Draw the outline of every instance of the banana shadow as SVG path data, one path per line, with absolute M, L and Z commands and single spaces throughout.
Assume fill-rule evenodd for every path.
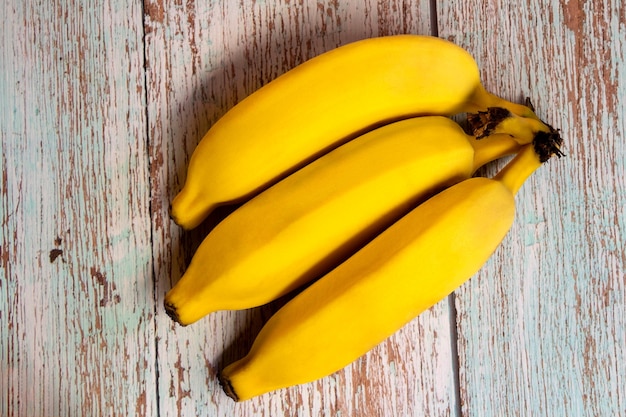
M 297 290 L 290 294 L 286 295 L 265 305 L 247 310 L 243 319 L 244 324 L 237 330 L 237 334 L 229 344 L 225 346 L 217 359 L 216 368 L 219 373 L 225 366 L 244 357 L 250 349 L 257 335 L 268 320 L 285 304 L 302 290 Z

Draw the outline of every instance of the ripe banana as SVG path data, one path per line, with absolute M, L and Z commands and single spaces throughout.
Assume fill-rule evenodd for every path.
M 364 354 L 422 312 L 442 299 L 474 274 L 492 254 L 512 225 L 515 211 L 515 194 L 527 177 L 553 153 L 560 153 L 551 140 L 552 135 L 543 135 L 537 139 L 548 139 L 546 143 L 528 145 L 493 179 L 477 177 L 460 182 L 427 200 L 381 234 L 353 256 L 291 300 L 269 320 L 259 334 L 247 356 L 223 369 L 220 379 L 226 393 L 234 399 L 240 401 L 274 390 L 315 380 L 335 372 Z
M 210 232 L 198 249 L 184 275 L 165 297 L 166 312 L 178 323 L 187 325 L 214 311 L 228 309 L 246 309 L 270 302 L 327 272 L 396 220 L 429 196 L 453 184 L 470 177 L 475 170 L 490 161 L 518 150 L 519 144 L 509 134 L 498 134 L 479 140 L 465 134 L 461 127 L 451 119 L 439 115 L 406 119 L 378 128 L 330 152 L 269 188 L 234 211 Z
M 253 93 L 231 109 L 210 128 L 195 150 L 189 163 L 186 182 L 171 204 L 170 215 L 176 223 L 186 229 L 195 228 L 217 206 L 246 199 L 329 150 L 375 127 L 392 121 L 419 115 L 446 115 L 483 110 L 489 107 L 503 107 L 524 118 L 533 131 L 549 131 L 528 107 L 509 102 L 487 92 L 481 84 L 478 67 L 469 53 L 450 42 L 433 37 L 413 35 L 398 35 L 361 40 L 322 54 L 294 68 Z

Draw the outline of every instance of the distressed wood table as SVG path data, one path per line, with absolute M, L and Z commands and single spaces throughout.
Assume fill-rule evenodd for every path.
M 500 0 L 227 1 L 127 0 L 1 1 L 2 36 L 0 54 L 1 224 L 0 245 L 0 416 L 494 416 L 626 416 L 626 7 L 619 0 L 530 0 L 515 2 Z M 540 116 L 562 130 L 567 158 L 551 161 L 526 182 L 518 196 L 518 213 L 512 231 L 485 267 L 469 282 L 355 363 L 325 379 L 236 404 L 222 393 L 215 374 L 223 364 L 242 357 L 276 304 L 246 311 L 216 313 L 186 329 L 173 324 L 162 309 L 163 294 L 177 281 L 210 223 L 193 232 L 183 232 L 168 219 L 168 204 L 183 184 L 188 158 L 205 131 L 235 103 L 288 69 L 320 53 L 360 38 L 401 33 L 431 34 L 454 41 L 476 56 L 486 88 L 515 102 L 530 95 Z

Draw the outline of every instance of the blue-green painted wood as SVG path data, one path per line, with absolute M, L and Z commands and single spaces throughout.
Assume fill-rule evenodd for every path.
M 501 1 L 443 1 L 439 8 L 440 35 L 460 42 L 478 58 L 488 87 L 511 98 L 531 95 L 539 115 L 562 130 L 567 158 L 548 162 L 525 184 L 518 197 L 518 212 L 515 227 L 494 257 L 480 274 L 457 292 L 461 395 L 464 416 L 610 416 L 626 414 L 626 349 L 626 163 L 626 107 L 623 100 L 626 95 L 626 10 L 622 2 L 564 1 L 531 0 L 517 4 Z
M 98 3 L 91 0 L 58 4 L 5 2 L 0 9 L 0 135 L 2 179 L 0 194 L 0 317 L 6 325 L 0 327 L 0 416 L 60 415 L 174 415 L 241 416 L 312 415 L 387 416 L 618 415 L 626 413 L 624 357 L 626 309 L 625 253 L 626 227 L 626 119 L 625 7 L 617 2 L 527 0 L 518 6 L 501 0 L 432 2 L 402 0 L 353 2 L 317 1 L 169 2 L 164 0 Z M 167 205 L 181 186 L 189 156 L 206 129 L 231 106 L 264 83 L 315 54 L 358 38 L 393 33 L 433 33 L 431 3 L 435 4 L 439 34 L 468 48 L 479 61 L 486 87 L 515 101 L 530 93 L 541 116 L 563 130 L 568 157 L 541 168 L 521 189 L 516 224 L 504 243 L 481 272 L 455 293 L 457 318 L 445 300 L 351 366 L 319 382 L 236 405 L 222 393 L 214 376 L 220 365 L 243 355 L 262 323 L 278 305 L 236 313 L 218 313 L 189 329 L 173 326 L 161 308 L 163 294 L 179 276 L 209 225 L 196 232 L 183 233 L 168 220 Z M 458 366 L 451 345 L 457 335 Z
M 0 392 L 0 416 L 47 416 L 156 415 L 153 278 L 150 240 L 149 191 L 142 33 L 142 3 L 117 1 L 103 3 L 89 0 L 77 2 L 1 2 L 2 36 L 0 54 L 0 130 L 2 149 L 0 317 L 1 363 Z

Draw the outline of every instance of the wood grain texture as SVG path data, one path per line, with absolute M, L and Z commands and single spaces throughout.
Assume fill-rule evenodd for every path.
M 501 0 L 363 0 L 128 1 L 0 2 L 0 168 L 0 320 L 0 416 L 422 416 L 626 416 L 626 169 L 626 9 L 618 0 L 527 0 L 514 4 Z M 163 314 L 163 295 L 181 275 L 204 235 L 233 208 L 221 209 L 196 231 L 184 233 L 168 219 L 168 204 L 184 183 L 188 159 L 206 130 L 232 106 L 259 87 L 308 58 L 351 41 L 378 35 L 436 32 L 468 49 L 477 59 L 487 88 L 517 102 L 530 95 L 540 116 L 562 130 L 567 157 L 544 165 L 520 190 L 516 225 L 494 256 L 476 276 L 456 292 L 451 304 L 444 300 L 352 365 L 322 380 L 236 404 L 223 394 L 215 378 L 218 368 L 244 355 L 264 322 L 286 299 L 249 311 L 216 313 L 188 328 L 177 327 Z M 481 171 L 490 176 L 497 166 Z
M 2 220 L 0 302 L 1 377 L 0 382 L 0 416 L 44 416 L 155 415 L 155 381 L 154 306 L 150 236 L 149 185 L 143 75 L 142 11 L 139 3 L 82 1 L 78 2 L 1 2 L 0 19 L 3 23 L 0 58 L 2 184 L 0 214 Z
M 609 416 L 626 414 L 626 383 L 624 375 L 626 311 L 626 183 L 625 109 L 626 83 L 625 51 L 626 47 L 625 9 L 622 2 L 560 1 L 532 0 L 513 5 L 505 1 L 454 1 L 442 3 L 437 10 L 440 34 L 468 48 L 478 58 L 488 88 L 511 99 L 531 95 L 540 117 L 562 129 L 567 157 L 544 166 L 525 185 L 519 195 L 516 225 L 500 249 L 480 274 L 457 292 L 457 303 L 462 407 L 464 416 Z

